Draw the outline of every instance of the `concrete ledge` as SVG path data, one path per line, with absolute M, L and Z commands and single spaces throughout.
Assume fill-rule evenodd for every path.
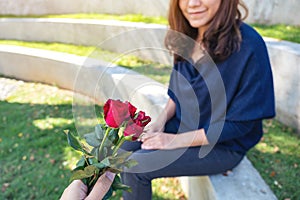
M 276 102 L 276 110 L 277 114 L 276 118 L 283 123 L 287 125 L 296 129 L 300 134 L 300 80 L 300 44 L 285 41 L 281 41 L 269 38 L 265 38 L 265 39 L 270 57 L 273 72 Z
M 0 45 L 0 74 L 30 81 L 35 81 L 52 84 L 84 94 L 102 102 L 109 98 L 118 98 L 131 101 L 141 109 L 145 111 L 155 118 L 159 113 L 166 102 L 167 98 L 166 93 L 166 88 L 162 85 L 146 77 L 131 71 L 102 61 L 61 53 L 43 50 L 39 50 L 30 48 Z M 190 200 L 207 199 L 220 199 L 224 200 L 241 199 L 270 200 L 277 199 L 255 169 L 246 158 L 233 170 L 233 174 L 227 177 L 220 175 L 205 177 L 183 177 L 182 180 Z
M 158 29 L 165 29 L 166 25 L 150 24 L 112 20 L 98 20 L 88 19 L 46 18 L 0 18 L 0 29 L 1 27 L 0 39 L 11 39 L 27 41 L 56 42 L 67 43 L 81 45 L 95 46 L 110 38 L 127 31 L 138 29 L 145 29 L 148 31 Z
M 214 175 L 207 177 L 182 177 L 181 181 L 184 186 L 183 188 L 190 199 L 197 200 L 195 199 L 208 200 L 233 200 L 237 199 L 248 200 L 276 200 L 276 197 L 265 182 L 257 171 L 253 166 L 246 156 L 237 167 L 233 169 L 234 170 L 226 175 L 226 176 L 222 174 Z
M 25 2 L 22 0 L 14 0 L 13 2 L 9 0 L 0 0 L 0 8 L 1 6 L 0 14 L 27 15 L 37 15 L 54 14 L 77 13 L 102 13 L 117 14 L 117 15 L 130 13 L 137 14 L 141 14 L 149 16 L 166 16 L 169 3 L 168 0 L 127 0 L 113 0 L 115 1 L 107 0 L 66 0 L 62 1 L 58 0 L 45 1 L 37 0 L 28 0 Z
M 96 20 L 74 19 L 60 19 L 38 18 L 0 18 L 0 31 L 0 39 L 45 42 L 55 42 L 79 45 L 93 46 L 97 46 L 103 49 L 115 52 L 123 53 L 129 51 L 142 58 L 158 61 L 166 64 L 170 64 L 171 59 L 168 52 L 161 54 L 161 51 L 154 51 L 148 48 L 152 47 L 158 50 L 161 49 L 165 49 L 163 45 L 166 32 L 166 26 L 162 25 L 128 22 L 112 20 Z M 140 47 L 147 47 L 148 51 L 144 49 Z
M 221 174 L 210 176 L 211 183 L 218 192 L 216 192 L 216 199 L 220 200 L 227 199 L 257 200 L 276 200 L 276 197 L 265 182 L 257 171 L 253 166 L 249 160 L 245 157 L 237 167 L 233 169 L 233 171 L 226 176 Z M 223 188 L 220 190 L 217 188 Z

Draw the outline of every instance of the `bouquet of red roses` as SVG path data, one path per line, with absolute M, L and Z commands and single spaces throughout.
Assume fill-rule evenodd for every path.
M 125 141 L 134 141 L 138 139 L 142 133 L 145 126 L 151 121 L 150 117 L 145 115 L 145 112 L 141 111 L 137 112 L 137 108 L 128 102 L 123 102 L 119 100 L 115 100 L 109 99 L 103 107 L 105 124 L 99 124 L 95 126 L 94 132 L 84 135 L 84 138 L 89 147 L 81 142 L 69 131 L 64 131 L 66 132 L 69 145 L 74 149 L 83 153 L 82 158 L 78 161 L 70 179 L 70 181 L 81 179 L 87 186 L 89 191 L 92 189 L 98 178 L 106 171 L 110 171 L 116 173 L 116 175 L 111 187 L 107 194 L 105 195 L 104 199 L 108 199 L 112 195 L 113 191 L 120 189 L 130 191 L 129 187 L 121 183 L 120 175 L 119 174 L 123 169 L 125 167 L 129 168 L 134 166 L 138 163 L 136 161 L 128 158 L 131 154 L 131 152 L 127 152 L 119 153 L 118 150 Z

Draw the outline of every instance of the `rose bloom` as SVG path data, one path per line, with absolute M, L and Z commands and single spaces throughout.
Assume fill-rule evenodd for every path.
M 104 118 L 106 122 L 107 125 L 113 128 L 119 128 L 125 120 L 127 120 L 134 117 L 136 111 L 136 107 L 135 107 L 131 104 L 128 102 L 123 102 L 119 100 L 115 100 L 109 99 L 105 104 L 103 108 L 104 112 Z
M 124 131 L 124 136 L 132 136 L 132 140 L 134 141 L 138 139 L 139 138 L 143 131 L 145 126 L 151 121 L 151 119 L 150 117 L 145 115 L 145 112 L 141 111 L 139 111 L 137 115 L 134 119 L 129 121 Z

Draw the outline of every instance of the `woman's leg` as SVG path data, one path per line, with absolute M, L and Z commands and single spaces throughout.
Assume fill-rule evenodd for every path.
M 132 154 L 131 158 L 136 160 L 139 164 L 134 167 L 129 169 L 122 174 L 122 179 L 123 183 L 130 186 L 133 192 L 124 192 L 123 196 L 125 200 L 138 200 L 143 199 L 147 200 L 152 198 L 151 180 L 162 177 L 191 176 L 196 176 L 216 174 L 224 172 L 233 168 L 242 160 L 243 156 L 235 152 L 232 152 L 215 146 L 211 152 L 203 158 L 199 158 L 199 153 L 200 147 L 195 147 L 183 149 L 169 150 L 158 150 L 154 151 L 144 150 L 137 150 Z
M 137 141 L 131 142 L 133 141 L 125 141 L 120 148 L 119 152 L 120 151 L 130 151 L 134 152 L 141 149 L 141 145 L 142 143 Z

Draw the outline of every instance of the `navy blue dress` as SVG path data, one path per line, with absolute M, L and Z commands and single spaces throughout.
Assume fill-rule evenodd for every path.
M 222 62 L 213 63 L 207 56 L 195 63 L 191 60 L 181 61 L 175 64 L 171 76 L 168 93 L 170 97 L 176 104 L 176 114 L 166 125 L 165 132 L 182 132 L 204 128 L 206 132 L 209 142 L 213 145 L 217 145 L 244 154 L 259 141 L 263 134 L 262 125 L 262 119 L 274 117 L 275 113 L 273 82 L 271 68 L 267 51 L 264 41 L 258 33 L 246 24 L 241 24 L 242 42 L 238 52 L 232 54 L 229 58 Z
M 245 24 L 241 25 L 242 40 L 240 51 L 234 53 L 225 61 L 214 64 L 207 56 L 195 63 L 189 60 L 176 63 L 173 69 L 170 81 L 168 93 L 170 97 L 176 104 L 176 115 L 166 123 L 165 132 L 179 134 L 188 131 L 204 128 L 210 145 L 183 148 L 168 150 L 147 150 L 141 149 L 141 143 L 125 142 L 121 149 L 134 152 L 130 158 L 137 161 L 138 165 L 126 170 L 122 174 L 123 183 L 131 187 L 132 192 L 124 192 L 123 196 L 124 200 L 152 199 L 151 180 L 163 177 L 192 176 L 200 176 L 221 173 L 234 168 L 242 159 L 248 150 L 256 144 L 263 135 L 262 120 L 275 116 L 273 83 L 268 54 L 264 41 L 253 29 Z

